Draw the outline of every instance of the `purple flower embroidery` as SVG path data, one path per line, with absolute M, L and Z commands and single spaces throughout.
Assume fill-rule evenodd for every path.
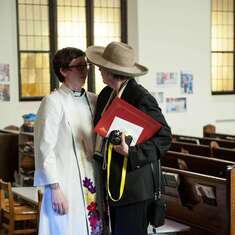
M 97 209 L 97 205 L 95 201 L 92 201 L 87 207 L 88 212 L 88 216 L 89 224 L 91 228 L 91 235 L 101 235 L 102 233 L 102 221 L 100 217 L 99 211 Z M 93 194 L 96 193 L 96 187 L 94 186 L 92 181 L 86 177 L 85 178 L 83 181 L 83 186 L 88 189 L 89 192 Z
M 93 181 L 92 183 L 90 178 L 89 180 L 86 176 L 85 179 L 83 181 L 83 186 L 87 188 L 89 192 L 93 193 L 92 194 L 96 193 L 96 187 L 93 186 Z
M 83 186 L 87 188 L 88 187 L 90 186 L 88 185 L 92 185 L 92 184 L 91 180 L 86 177 L 85 178 L 83 181 Z

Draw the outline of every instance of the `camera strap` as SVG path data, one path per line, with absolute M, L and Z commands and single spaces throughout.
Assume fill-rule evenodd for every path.
M 126 157 L 124 157 L 122 169 L 121 180 L 119 193 L 119 197 L 117 199 L 113 198 L 113 197 L 110 191 L 109 185 L 110 173 L 110 169 L 112 157 L 112 152 L 113 146 L 110 142 L 108 145 L 108 153 L 107 170 L 107 188 L 108 194 L 111 200 L 115 202 L 119 201 L 121 198 L 123 194 L 124 190 L 126 177 L 126 173 L 128 158 Z

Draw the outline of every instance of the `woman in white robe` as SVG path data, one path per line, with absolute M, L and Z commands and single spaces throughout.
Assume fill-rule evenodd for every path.
M 83 85 L 85 81 L 84 77 L 87 73 L 84 57 L 82 57 L 72 59 L 68 70 L 59 70 L 65 79 L 61 87 L 50 95 L 44 98 L 38 112 L 38 119 L 35 125 L 35 175 L 34 186 L 45 186 L 40 216 L 39 235 L 98 235 L 102 234 L 102 215 L 99 209 L 100 203 L 97 203 L 96 190 L 95 184 L 97 179 L 94 174 L 93 145 L 94 147 L 93 116 L 96 100 L 96 96 L 81 89 L 75 92 L 70 88 L 79 88 L 73 84 Z M 61 191 L 65 199 L 66 210 L 61 214 L 53 208 L 53 189 L 50 185 L 58 184 Z M 82 72 L 78 69 L 83 65 Z M 68 80 L 66 76 L 70 76 Z

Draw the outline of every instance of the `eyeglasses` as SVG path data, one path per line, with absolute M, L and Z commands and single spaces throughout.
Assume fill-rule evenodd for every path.
M 90 69 L 88 68 L 92 65 L 89 63 L 84 64 L 72 65 L 68 66 L 68 68 L 75 68 L 80 70 L 83 71 L 87 69 Z

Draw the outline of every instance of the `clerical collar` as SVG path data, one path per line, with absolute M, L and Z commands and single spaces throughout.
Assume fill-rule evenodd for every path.
M 75 97 L 80 97 L 84 94 L 85 90 L 86 89 L 82 88 L 81 91 L 78 91 L 72 90 L 74 98 Z
M 81 88 L 81 91 L 76 91 L 71 89 L 64 84 L 62 84 L 61 88 L 66 92 L 71 94 L 71 95 L 75 97 L 79 97 L 83 96 L 84 92 L 85 94 L 85 89 L 83 88 Z

